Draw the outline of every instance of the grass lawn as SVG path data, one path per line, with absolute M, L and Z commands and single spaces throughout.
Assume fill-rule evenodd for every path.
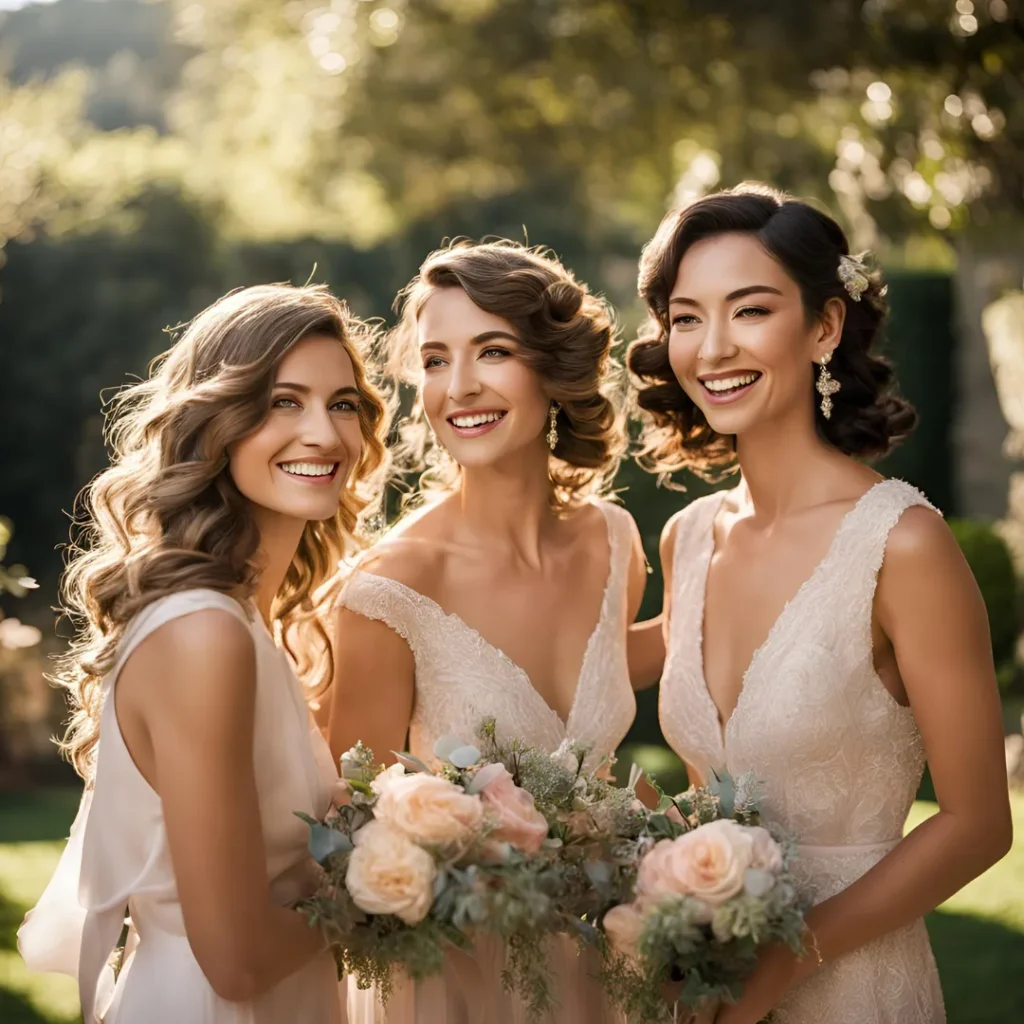
M 1005 1024 L 1024 1020 L 1024 987 L 1019 979 L 1024 966 L 1024 794 L 1016 793 L 1012 801 L 1017 839 L 1007 858 L 963 890 L 927 919 L 939 968 L 951 1024 Z M 31 975 L 24 967 L 16 951 L 16 931 L 25 910 L 33 903 L 51 874 L 77 805 L 77 792 L 61 789 L 0 797 L 0 1020 L 5 1024 L 69 1024 L 79 1020 L 76 985 L 70 979 L 54 975 Z M 623 760 L 635 759 L 661 778 L 670 789 L 670 779 L 679 780 L 678 763 L 655 748 L 637 748 L 624 753 Z M 923 800 L 915 805 L 908 827 L 912 827 L 936 811 L 936 804 Z

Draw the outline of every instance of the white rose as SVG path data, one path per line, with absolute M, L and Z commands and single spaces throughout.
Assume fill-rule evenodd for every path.
M 783 854 L 780 846 L 767 830 L 761 827 L 749 827 L 745 830 L 751 837 L 753 845 L 751 867 L 760 870 L 776 874 L 781 871 L 783 864 Z
M 433 857 L 398 831 L 379 821 L 372 821 L 354 834 L 355 847 L 350 858 L 346 875 L 346 886 L 356 905 L 367 913 L 396 915 L 407 924 L 413 925 L 424 919 L 432 904 L 434 883 L 437 871 Z
M 375 817 L 401 831 L 411 840 L 421 845 L 437 847 L 449 853 L 465 851 L 482 832 L 484 825 L 484 808 L 479 796 L 466 794 L 462 788 L 440 777 L 420 772 L 397 778 L 385 786 L 374 808 Z

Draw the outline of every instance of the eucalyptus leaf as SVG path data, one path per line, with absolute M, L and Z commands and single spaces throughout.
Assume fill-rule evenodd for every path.
M 311 831 L 308 846 L 309 853 L 319 864 L 323 864 L 330 856 L 337 853 L 346 852 L 352 849 L 352 842 L 346 835 L 316 822 L 311 827 Z
M 453 734 L 445 734 L 438 738 L 434 745 L 433 751 L 436 757 L 447 762 L 453 752 L 466 744 L 465 739 Z
M 407 767 L 414 772 L 425 772 L 429 773 L 429 769 L 425 763 L 415 756 L 409 753 L 393 751 L 391 752 Z
M 728 818 L 732 818 L 735 811 L 735 785 L 732 776 L 724 771 L 721 775 L 715 774 L 713 780 L 709 782 L 707 788 L 718 799 L 722 816 Z
M 448 759 L 452 764 L 461 769 L 465 769 L 471 767 L 479 761 L 481 757 L 481 752 L 475 746 L 469 745 L 464 745 L 453 750 Z

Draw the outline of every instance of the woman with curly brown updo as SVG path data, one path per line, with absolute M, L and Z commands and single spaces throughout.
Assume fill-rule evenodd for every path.
M 339 601 L 331 741 L 336 757 L 360 738 L 381 754 L 407 747 L 421 759 L 432 760 L 435 741 L 446 732 L 472 738 L 485 716 L 495 717 L 499 736 L 553 752 L 567 738 L 589 746 L 594 764 L 615 751 L 632 723 L 636 708 L 626 660 L 626 629 L 638 610 L 645 580 L 645 565 L 635 523 L 621 507 L 604 500 L 624 446 L 623 422 L 613 399 L 612 320 L 609 310 L 548 253 L 507 242 L 455 245 L 431 254 L 401 298 L 402 319 L 390 342 L 397 372 L 417 386 L 417 401 L 404 438 L 416 466 L 426 447 L 433 451 L 419 491 L 423 503 L 374 548 L 346 582 Z M 524 1007 L 502 990 L 500 948 L 484 940 L 472 956 L 453 950 L 443 978 L 397 988 L 384 1011 L 372 992 L 350 991 L 349 1013 L 354 1022 L 498 1024 L 525 1020 Z M 562 1002 L 557 1020 L 600 1022 L 608 1016 L 593 964 L 566 941 L 552 944 L 551 960 Z
M 698 781 L 714 772 L 755 773 L 762 786 L 764 817 L 797 837 L 796 872 L 810 902 L 803 958 L 782 947 L 765 949 L 738 1002 L 720 1008 L 716 1024 L 755 1024 L 769 1013 L 781 1024 L 933 1024 L 944 1020 L 942 995 L 922 917 L 1007 852 L 1011 837 L 998 699 L 984 605 L 950 531 L 920 493 L 901 481 L 881 478 L 860 460 L 884 453 L 914 426 L 914 411 L 896 393 L 892 369 L 874 352 L 886 312 L 879 276 L 850 253 L 840 226 L 811 206 L 762 186 L 740 186 L 668 215 L 642 256 L 639 289 L 650 310 L 650 334 L 630 347 L 629 361 L 647 419 L 642 457 L 659 473 L 685 468 L 710 479 L 740 469 L 738 486 L 695 501 L 668 522 L 662 540 L 668 654 L 659 695 L 664 735 Z M 901 840 L 927 757 L 941 810 Z
M 91 483 L 85 495 L 85 535 L 65 578 L 64 600 L 80 632 L 60 675 L 76 709 L 65 748 L 87 783 L 81 807 L 56 875 L 18 936 L 29 967 L 77 975 L 84 1019 L 91 1024 L 281 1024 L 342 1021 L 335 966 L 319 933 L 288 905 L 307 892 L 316 870 L 306 850 L 308 830 L 293 812 L 325 813 L 337 775 L 327 745 L 315 728 L 288 653 L 274 641 L 301 626 L 311 641 L 295 659 L 312 684 L 331 677 L 329 636 L 322 629 L 318 657 L 315 592 L 350 546 L 384 456 L 385 408 L 366 374 L 358 346 L 362 330 L 339 301 L 321 287 L 264 286 L 236 292 L 199 314 L 146 381 L 120 392 L 110 437 L 114 463 Z M 116 983 L 108 963 L 121 935 L 127 909 L 131 921 Z

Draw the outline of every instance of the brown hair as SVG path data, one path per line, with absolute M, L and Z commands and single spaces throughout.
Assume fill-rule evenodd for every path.
M 638 290 L 649 311 L 648 325 L 629 349 L 627 361 L 638 387 L 635 399 L 645 421 L 638 461 L 664 481 L 676 470 L 686 469 L 708 480 L 719 479 L 736 468 L 734 438 L 716 433 L 676 379 L 669 361 L 670 322 L 667 305 L 684 255 L 696 242 L 730 232 L 752 234 L 798 284 L 809 319 L 821 315 L 829 298 L 841 298 L 847 307 L 842 336 L 828 369 L 842 388 L 833 398 L 834 410 L 831 419 L 825 419 L 815 403 L 815 421 L 818 434 L 845 454 L 860 456 L 883 454 L 913 429 L 917 416 L 911 405 L 898 395 L 892 366 L 875 352 L 888 310 L 879 272 L 868 272 L 869 285 L 859 301 L 851 299 L 837 275 L 840 256 L 850 252 L 843 230 L 831 217 L 787 194 L 758 183 L 749 183 L 709 196 L 667 214 L 640 260 Z
M 349 354 L 362 398 L 358 413 L 363 446 L 334 518 L 307 524 L 271 612 L 278 632 L 305 681 L 326 685 L 332 671 L 329 637 L 320 622 L 320 600 L 314 594 L 354 542 L 360 520 L 379 493 L 388 417 L 384 400 L 368 377 L 361 353 L 369 333 L 324 286 L 271 285 L 248 288 L 224 297 L 196 317 L 173 346 L 153 362 L 149 379 L 119 391 L 110 410 L 107 437 L 113 453 L 111 466 L 96 477 L 79 496 L 79 512 L 62 589 L 64 607 L 78 633 L 55 678 L 70 691 L 74 711 L 62 748 L 83 777 L 90 778 L 98 735 L 102 675 L 111 668 L 128 622 L 152 601 L 184 589 L 207 588 L 244 598 L 254 590 L 259 534 L 246 500 L 237 488 L 228 469 L 227 447 L 256 429 L 268 414 L 277 366 L 286 353 L 307 336 L 324 335 L 337 339 Z M 308 621 L 319 638 L 292 649 L 287 636 Z
M 438 288 L 462 288 L 477 307 L 512 323 L 520 339 L 523 359 L 541 376 L 550 398 L 561 406 L 556 420 L 558 439 L 548 468 L 553 486 L 553 507 L 560 512 L 575 508 L 589 496 L 609 490 L 625 447 L 624 421 L 614 394 L 621 389 L 621 373 L 610 355 L 616 328 L 608 303 L 587 291 L 547 248 L 526 247 L 509 240 L 475 243 L 461 240 L 428 255 L 417 275 L 395 300 L 401 321 L 389 337 L 389 362 L 395 377 L 408 383 L 418 382 L 421 371 L 416 340 L 416 321 L 429 295 Z M 459 469 L 450 459 L 431 467 L 427 457 L 431 433 L 419 398 L 403 428 L 399 455 L 401 472 L 421 472 L 420 489 L 450 490 L 457 484 Z

